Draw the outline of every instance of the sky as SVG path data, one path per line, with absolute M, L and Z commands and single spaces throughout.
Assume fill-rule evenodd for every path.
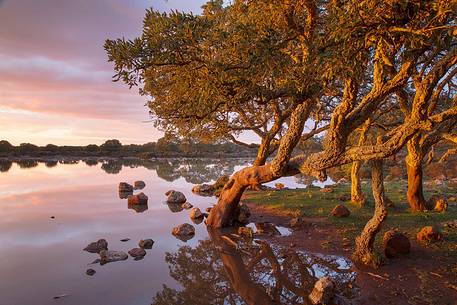
M 163 135 L 152 126 L 145 106 L 146 98 L 139 96 L 137 88 L 130 89 L 122 83 L 112 83 L 111 78 L 114 73 L 103 48 L 104 40 L 123 37 L 132 38 L 140 34 L 145 9 L 150 7 L 162 11 L 178 10 L 199 13 L 205 0 L 14 0 L 0 0 L 0 140 L 6 140 L 15 145 L 26 142 L 42 145 L 51 143 L 61 145 L 75 145 L 100 144 L 108 139 L 117 138 L 124 144 L 135 143 L 139 144 L 157 140 Z

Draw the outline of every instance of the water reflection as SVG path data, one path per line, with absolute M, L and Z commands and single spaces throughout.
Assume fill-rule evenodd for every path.
M 137 213 L 142 213 L 148 210 L 148 204 L 136 204 L 128 203 L 128 209 L 134 210 Z
M 4 159 L 0 159 L 0 172 L 8 172 L 12 166 L 12 161 Z
M 275 247 L 262 240 L 243 239 L 232 231 L 222 231 L 208 229 L 209 239 L 200 241 L 196 247 L 182 246 L 174 253 L 166 253 L 165 259 L 169 266 L 171 277 L 181 284 L 182 290 L 175 289 L 165 286 L 153 299 L 152 305 L 179 304 L 260 304 L 264 305 L 275 304 L 307 304 L 309 295 L 317 279 L 323 276 L 329 276 L 336 282 L 336 293 L 346 298 L 353 298 L 353 292 L 352 285 L 355 280 L 356 273 L 350 270 L 351 264 L 348 260 L 340 257 L 319 255 Z

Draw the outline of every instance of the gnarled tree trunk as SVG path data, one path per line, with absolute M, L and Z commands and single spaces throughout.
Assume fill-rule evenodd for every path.
M 361 161 L 356 161 L 352 163 L 351 174 L 351 201 L 356 204 L 360 206 L 365 206 L 366 202 L 366 197 L 363 192 L 361 187 L 360 170 L 361 165 Z
M 383 180 L 382 160 L 372 161 L 372 190 L 375 203 L 375 210 L 372 218 L 368 221 L 360 235 L 356 239 L 356 248 L 353 256 L 354 260 L 361 262 L 367 265 L 371 265 L 375 267 L 379 266 L 381 262 L 380 257 L 375 252 L 373 244 L 375 240 L 376 234 L 380 231 L 382 223 L 383 223 L 387 216 L 387 209 L 385 203 Z
M 411 209 L 414 211 L 423 211 L 427 210 L 427 203 L 424 196 L 423 191 L 423 172 L 422 167 L 423 155 L 419 143 L 420 135 L 415 135 L 412 139 L 408 141 L 407 146 L 408 153 L 405 160 L 408 178 L 408 182 L 407 199 Z

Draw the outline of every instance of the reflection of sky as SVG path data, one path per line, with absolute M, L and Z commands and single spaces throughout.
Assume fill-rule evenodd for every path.
M 155 172 L 142 167 L 136 168 L 124 167 L 119 175 L 107 174 L 98 167 L 89 167 L 82 163 L 76 165 L 60 165 L 49 169 L 41 164 L 35 168 L 21 169 L 15 165 L 6 173 L 0 173 L 0 275 L 0 304 L 16 305 L 31 304 L 50 304 L 54 295 L 67 294 L 71 296 L 59 300 L 59 304 L 147 304 L 164 283 L 172 287 L 177 285 L 169 278 L 168 267 L 164 260 L 164 252 L 176 250 L 178 245 L 196 245 L 198 237 L 185 243 L 174 238 L 170 233 L 173 226 L 189 221 L 187 212 L 171 213 L 164 202 L 167 189 L 176 189 L 184 192 L 192 204 L 204 208 L 215 202 L 213 198 L 195 196 L 190 192 L 191 186 L 182 178 L 170 183 L 158 178 Z M 126 251 L 137 246 L 138 241 L 143 238 L 153 238 L 156 242 L 145 258 L 138 262 L 132 260 L 100 266 L 96 265 L 90 266 L 98 271 L 92 279 L 84 274 L 88 264 L 98 256 L 81 251 L 89 242 L 103 238 L 108 240 L 110 249 Z M 120 181 L 132 182 L 139 179 L 146 181 L 144 192 L 149 196 L 148 210 L 139 214 L 127 208 L 127 202 L 118 198 L 117 186 Z M 197 236 L 201 238 L 207 235 L 204 224 L 196 225 Z M 132 238 L 128 243 L 121 243 L 120 238 Z M 15 192 L 19 186 L 21 191 Z

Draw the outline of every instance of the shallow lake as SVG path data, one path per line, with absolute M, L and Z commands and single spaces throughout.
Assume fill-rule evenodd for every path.
M 0 170 L 0 305 L 57 304 L 87 305 L 174 304 L 254 304 L 251 298 L 261 298 L 274 294 L 282 304 L 300 304 L 305 294 L 278 288 L 270 267 L 278 262 L 292 282 L 298 281 L 304 269 L 313 277 L 327 274 L 344 277 L 343 281 L 350 280 L 354 275 L 348 271 L 348 262 L 336 257 L 327 259 L 332 262 L 330 267 L 315 265 L 306 253 L 298 253 L 298 265 L 279 254 L 282 250 L 258 241 L 241 243 L 234 248 L 225 240 L 237 237 L 229 232 L 227 236 L 208 232 L 204 224 L 194 224 L 197 234 L 185 243 L 171 235 L 172 228 L 185 222 L 192 223 L 186 210 L 180 211 L 169 207 L 165 202 L 165 192 L 171 189 L 183 192 L 190 203 L 203 210 L 216 202 L 214 197 L 203 197 L 192 194 L 191 189 L 194 184 L 213 181 L 223 174 L 230 174 L 248 163 L 242 160 L 174 160 L 151 161 L 140 164 L 131 161 L 79 162 L 72 164 L 49 162 L 24 161 L 17 163 L 1 162 Z M 99 256 L 82 250 L 88 243 L 106 238 L 110 250 L 127 251 L 138 246 L 139 239 L 151 238 L 156 242 L 142 260 L 136 261 L 129 256 L 128 260 L 101 265 L 91 263 Z M 147 186 L 142 190 L 149 198 L 147 209 L 133 209 L 128 207 L 127 200 L 119 198 L 118 185 L 121 181 L 132 183 L 137 180 L 143 180 Z M 246 256 L 269 252 L 274 253 L 275 263 L 263 257 L 249 269 L 239 262 L 250 260 Z M 304 187 L 295 177 L 289 177 L 279 181 L 290 187 Z M 85 275 L 88 268 L 94 269 L 97 273 L 92 276 Z M 287 228 L 279 228 L 282 234 L 287 234 Z

